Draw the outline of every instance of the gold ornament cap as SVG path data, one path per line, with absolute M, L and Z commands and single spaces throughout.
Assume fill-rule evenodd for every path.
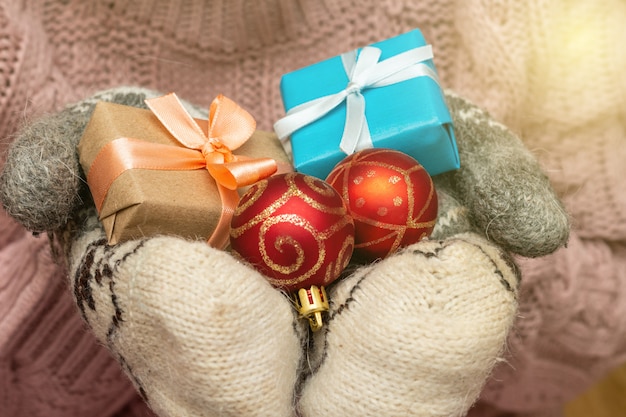
M 329 304 L 325 289 L 322 285 L 320 287 L 313 285 L 309 289 L 303 288 L 298 291 L 296 299 L 297 308 L 300 315 L 309 320 L 310 327 L 313 332 L 319 331 L 323 327 L 322 313 L 329 310 Z

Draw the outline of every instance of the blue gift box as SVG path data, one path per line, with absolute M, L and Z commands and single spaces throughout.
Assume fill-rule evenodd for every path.
M 431 58 L 422 62 L 432 70 L 434 77 L 420 76 L 380 87 L 364 88 L 361 93 L 365 103 L 365 116 L 374 147 L 395 149 L 410 155 L 419 161 L 431 175 L 459 168 L 459 159 L 451 117 L 439 85 L 435 79 L 436 71 Z M 330 172 L 346 155 L 339 147 L 346 119 L 346 102 L 344 101 L 323 116 L 291 133 L 287 148 L 291 152 L 294 165 L 297 171 L 320 178 L 325 179 Z M 350 81 L 340 55 L 283 75 L 280 87 L 286 112 L 295 107 L 324 96 L 330 96 L 346 89 Z M 420 31 L 416 29 L 372 45 L 380 49 L 380 62 L 412 49 L 425 46 L 425 41 Z M 364 50 L 358 49 L 357 55 Z

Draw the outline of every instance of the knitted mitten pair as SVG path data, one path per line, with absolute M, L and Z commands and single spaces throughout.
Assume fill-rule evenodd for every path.
M 509 253 L 535 257 L 550 253 L 567 242 L 568 218 L 534 159 L 515 136 L 478 108 L 452 93 L 445 93 L 455 125 L 462 168 L 433 178 L 439 195 L 439 217 L 432 237 L 410 246 L 381 261 L 357 268 L 327 289 L 331 305 L 322 331 L 310 334 L 307 323 L 298 317 L 290 298 L 270 286 L 261 274 L 228 254 L 202 243 L 165 236 L 134 240 L 109 247 L 89 196 L 76 154 L 76 146 L 98 99 L 141 107 L 145 98 L 158 94 L 138 88 L 121 88 L 104 92 L 24 127 L 10 150 L 0 185 L 0 197 L 7 211 L 32 231 L 48 231 L 58 237 L 68 261 L 69 279 L 80 312 L 100 341 L 108 347 L 153 409 L 161 416 L 304 416 L 462 416 L 474 402 L 494 364 L 499 361 L 515 316 L 519 273 Z M 190 112 L 204 112 L 188 105 Z

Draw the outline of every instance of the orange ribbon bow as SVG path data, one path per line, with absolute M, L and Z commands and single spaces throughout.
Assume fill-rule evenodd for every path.
M 275 173 L 277 169 L 276 161 L 269 158 L 252 159 L 244 156 L 236 155 L 232 152 L 246 142 L 255 131 L 256 123 L 253 117 L 236 103 L 222 95 L 214 99 L 210 106 L 209 119 L 205 130 L 201 125 L 204 121 L 193 119 L 173 92 L 164 96 L 146 100 L 148 106 L 167 130 L 184 147 L 150 143 L 138 139 L 122 137 L 111 141 L 100 150 L 86 177 L 99 212 L 110 186 L 118 176 L 128 169 L 186 170 L 206 168 L 210 175 L 215 179 L 222 203 L 222 211 L 217 226 L 207 242 L 212 246 L 222 248 L 228 244 L 230 221 L 239 200 L 237 188 L 252 184 Z

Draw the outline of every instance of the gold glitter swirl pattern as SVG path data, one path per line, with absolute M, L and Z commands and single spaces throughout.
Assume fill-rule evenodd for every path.
M 289 183 L 290 196 L 296 196 L 312 207 L 323 213 L 339 215 L 345 214 L 344 206 L 339 206 L 333 207 L 323 204 L 319 201 L 303 192 L 294 182 L 293 177 Z M 328 193 L 317 193 L 323 196 L 327 196 L 334 195 L 335 191 L 329 185 L 319 182 L 323 185 L 324 189 Z M 310 188 L 315 192 L 318 187 Z M 305 183 L 310 184 L 306 180 Z
M 293 197 L 299 198 L 312 207 L 323 213 L 341 215 L 345 215 L 345 211 L 344 207 L 332 207 L 321 203 L 308 195 L 301 190 L 295 182 L 296 173 L 285 174 L 285 180 L 288 186 L 286 192 L 279 197 L 274 202 L 243 225 L 231 229 L 231 237 L 239 237 L 247 230 L 255 226 L 260 223 L 265 219 L 271 216 L 288 201 Z M 263 180 L 251 187 L 246 194 L 235 211 L 235 215 L 240 216 L 251 207 L 259 198 L 264 192 L 267 187 L 268 180 Z M 334 189 L 325 183 L 315 179 L 321 186 L 314 185 L 311 190 L 323 196 L 330 196 L 335 193 Z M 305 179 L 305 184 L 311 185 L 314 181 Z
M 308 285 L 325 285 L 337 278 L 350 260 L 354 246 L 354 223 L 337 191 L 324 181 L 297 173 L 289 173 L 267 179 L 252 186 L 241 199 L 241 203 L 235 210 L 231 227 L 231 244 L 234 251 L 257 267 L 273 286 L 290 289 L 302 288 Z
M 300 216 L 293 214 L 287 214 L 269 218 L 264 221 L 261 227 L 259 235 L 259 247 L 262 257 L 263 262 L 273 270 L 282 274 L 292 274 L 299 270 L 303 266 L 305 259 L 304 250 L 301 243 L 297 241 L 292 235 L 279 235 L 274 242 L 274 246 L 279 252 L 283 252 L 282 248 L 284 244 L 287 244 L 295 249 L 297 256 L 294 263 L 288 265 L 281 265 L 273 261 L 267 252 L 266 245 L 268 230 L 272 227 L 283 223 L 287 223 L 302 229 L 306 231 L 314 240 L 317 246 L 319 256 L 316 263 L 307 271 L 298 277 L 302 280 L 307 279 L 318 271 L 326 256 L 325 249 L 322 239 L 317 235 L 316 230 L 311 224 Z
M 324 231 L 319 232 L 320 239 L 324 240 L 329 239 L 335 234 L 348 225 L 352 223 L 352 219 L 346 213 L 342 216 L 334 223 Z
M 351 234 L 345 238 L 339 253 L 336 259 L 328 265 L 327 271 L 325 275 L 324 281 L 324 285 L 328 284 L 338 276 L 340 275 L 343 270 L 349 262 L 353 251 L 354 245 L 354 236 Z
M 314 191 L 319 194 L 327 197 L 331 197 L 335 194 L 335 190 L 326 183 L 321 181 L 313 176 L 307 176 L 303 178 L 305 184 L 306 184 Z
M 271 284 L 278 286 L 283 285 L 292 286 L 305 281 L 317 273 L 321 266 L 325 263 L 327 254 L 323 242 L 331 238 L 351 223 L 352 221 L 349 216 L 344 216 L 325 230 L 321 231 L 316 231 L 308 222 L 304 221 L 300 222 L 298 216 L 294 216 L 289 223 L 300 225 L 308 232 L 312 234 L 318 247 L 319 255 L 317 261 L 311 269 L 298 275 L 294 278 L 290 279 L 277 279 L 269 278 Z M 322 286 L 331 282 L 338 276 L 348 263 L 354 247 L 354 236 L 350 233 L 344 241 L 338 255 L 334 261 L 331 260 L 326 269 Z M 267 254 L 264 243 L 263 245 L 262 254 L 264 262 L 275 272 L 285 275 L 294 274 L 301 268 L 305 260 L 304 257 L 293 264 L 289 266 L 282 266 L 273 262 Z M 296 242 L 293 237 L 281 236 L 276 240 L 287 241 L 302 248 L 301 242 Z M 261 237 L 260 244 L 260 248 L 263 241 Z M 315 252 L 311 251 L 309 255 Z
M 242 212 L 246 210 L 258 200 L 258 199 L 263 193 L 267 187 L 268 183 L 268 179 L 264 179 L 254 184 L 254 186 L 249 189 L 240 200 L 236 209 L 237 211 Z

